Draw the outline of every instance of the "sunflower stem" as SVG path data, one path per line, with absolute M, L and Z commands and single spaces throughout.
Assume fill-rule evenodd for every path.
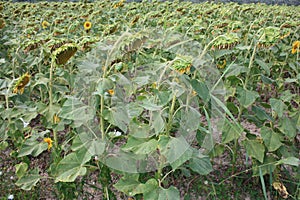
M 104 139 L 105 135 L 104 120 L 103 116 L 104 106 L 104 97 L 105 96 L 101 95 L 100 104 L 100 124 L 101 136 L 102 140 Z
M 166 129 L 166 135 L 169 136 L 172 126 L 173 120 L 173 116 L 175 105 L 176 100 L 176 96 L 177 92 L 176 91 L 173 95 L 173 96 L 170 109 L 169 112 L 169 118 Z
M 49 112 L 51 117 L 53 103 L 52 86 L 53 77 L 53 73 L 55 66 L 55 59 L 53 58 L 52 57 L 50 69 L 49 82 Z M 58 145 L 57 136 L 56 130 L 53 130 L 53 135 L 54 145 L 56 149 Z

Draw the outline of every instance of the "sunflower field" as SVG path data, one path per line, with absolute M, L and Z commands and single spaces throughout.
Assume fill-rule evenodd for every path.
M 90 3 L 86 1 L 76 2 L 60 2 L 16 3 L 0 0 L 0 199 L 142 199 L 146 200 L 247 199 L 300 199 L 300 6 L 224 3 L 197 3 L 174 1 L 152 1 L 132 2 L 103 0 Z

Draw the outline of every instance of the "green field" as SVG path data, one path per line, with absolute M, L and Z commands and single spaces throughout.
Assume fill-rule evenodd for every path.
M 300 199 L 299 149 L 300 143 L 300 7 L 257 4 L 214 3 L 164 2 L 157 1 L 136 3 L 101 1 L 92 3 L 68 2 L 11 3 L 2 1 L 0 7 L 0 199 L 7 199 L 11 194 L 16 199 L 140 199 L 148 200 L 183 199 Z

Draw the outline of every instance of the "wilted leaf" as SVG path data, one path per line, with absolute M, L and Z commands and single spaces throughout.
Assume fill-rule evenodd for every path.
M 287 199 L 289 195 L 289 192 L 288 194 L 286 187 L 282 184 L 284 183 L 277 182 L 275 182 L 271 185 L 273 185 L 274 189 L 278 191 L 278 192 L 282 198 Z

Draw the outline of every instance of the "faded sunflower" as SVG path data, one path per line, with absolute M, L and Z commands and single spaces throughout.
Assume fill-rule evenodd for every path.
M 296 52 L 300 52 L 300 41 L 295 41 L 292 45 L 292 54 L 295 54 Z
M 89 21 L 86 21 L 84 24 L 84 29 L 87 31 L 91 29 L 92 25 L 93 24 Z
M 60 119 L 57 114 L 54 114 L 53 118 L 53 122 L 54 124 L 58 124 L 60 121 Z
M 30 74 L 29 76 L 28 72 L 26 73 L 19 78 L 13 89 L 13 93 L 16 93 L 20 92 L 18 93 L 23 94 L 25 86 L 29 83 L 30 79 Z
M 49 152 L 52 147 L 53 140 L 50 138 L 44 138 L 44 142 L 48 143 L 48 150 Z
M 217 66 L 219 69 L 223 69 L 226 65 L 226 59 L 224 59 L 224 60 L 219 62 L 217 65 Z
M 50 26 L 49 22 L 45 21 L 43 21 L 42 24 L 43 29 L 45 29 L 49 26 Z

